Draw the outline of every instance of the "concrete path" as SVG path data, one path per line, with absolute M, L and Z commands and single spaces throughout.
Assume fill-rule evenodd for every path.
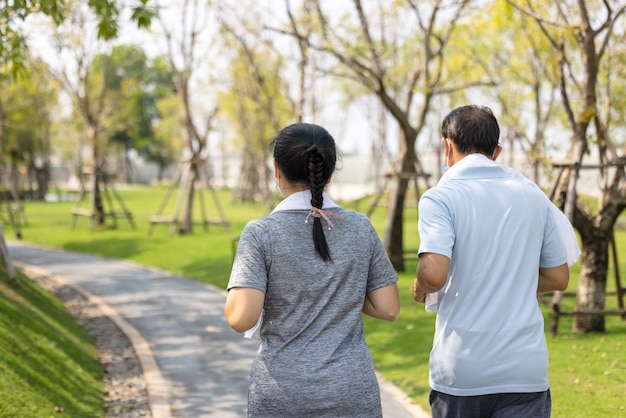
M 102 312 L 113 320 L 131 340 L 141 361 L 147 383 L 154 418 L 186 417 L 192 418 L 209 417 L 245 417 L 249 371 L 258 343 L 243 338 L 229 327 L 224 318 L 223 309 L 226 292 L 218 288 L 125 261 L 77 253 L 52 250 L 17 242 L 8 242 L 10 260 L 28 275 L 45 275 L 73 287 L 98 304 Z M 409 399 L 392 384 L 381 379 L 380 383 L 384 418 L 429 417 L 418 406 L 411 404 Z

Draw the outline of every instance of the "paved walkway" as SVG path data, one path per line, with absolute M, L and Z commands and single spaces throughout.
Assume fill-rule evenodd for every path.
M 28 275 L 42 274 L 71 286 L 98 304 L 103 313 L 111 318 L 131 340 L 141 361 L 147 383 L 154 418 L 186 417 L 192 418 L 209 417 L 245 417 L 249 371 L 258 343 L 243 339 L 241 335 L 231 330 L 224 318 L 223 309 L 226 294 L 223 290 L 165 272 L 124 261 L 83 254 L 46 249 L 18 242 L 8 242 L 10 259 Z M 408 398 L 389 382 L 381 380 L 381 391 L 384 418 L 429 417 L 420 408 L 410 403 Z

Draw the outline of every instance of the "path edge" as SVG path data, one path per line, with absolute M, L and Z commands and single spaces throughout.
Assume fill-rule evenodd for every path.
M 147 388 L 149 405 L 153 418 L 173 418 L 170 401 L 170 384 L 163 376 L 151 348 L 135 327 L 127 321 L 112 307 L 101 298 L 73 285 L 64 277 L 52 274 L 47 270 L 20 262 L 14 262 L 15 266 L 19 267 L 26 276 L 36 275 L 43 276 L 51 279 L 60 285 L 69 287 L 76 291 L 97 307 L 100 312 L 114 323 L 129 340 L 134 350 L 142 369 L 143 375 Z
M 431 415 L 426 412 L 420 405 L 414 403 L 408 395 L 391 382 L 387 380 L 377 371 L 376 372 L 380 389 L 386 392 L 399 403 L 415 418 L 431 418 Z

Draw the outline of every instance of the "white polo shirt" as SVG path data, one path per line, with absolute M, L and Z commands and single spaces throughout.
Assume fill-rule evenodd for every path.
M 543 318 L 536 299 L 539 267 L 555 267 L 566 262 L 565 252 L 559 238 L 549 202 L 540 190 L 516 180 L 500 165 L 479 154 L 471 154 L 452 166 L 446 176 L 448 180 L 425 192 L 419 201 L 419 225 L 420 241 L 419 254 L 429 252 L 448 256 L 451 261 L 447 282 L 439 293 L 435 335 L 430 360 L 430 385 L 435 390 L 452 395 L 465 396 L 499 393 L 546 391 L 549 386 L 547 373 L 548 359 Z

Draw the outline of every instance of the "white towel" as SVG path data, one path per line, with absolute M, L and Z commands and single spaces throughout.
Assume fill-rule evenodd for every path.
M 263 320 L 264 311 L 262 311 L 257 322 L 254 327 L 244 332 L 244 336 L 242 336 L 246 339 L 252 339 L 261 340 L 260 333 L 260 331 Z
M 561 243 L 565 251 L 568 266 L 570 267 L 577 262 L 581 254 L 574 229 L 570 221 L 560 209 L 550 201 L 550 208 L 554 218 Z M 540 189 L 535 183 L 528 179 L 519 172 L 509 167 L 504 167 L 512 177 L 527 185 L 531 185 L 540 190 Z

